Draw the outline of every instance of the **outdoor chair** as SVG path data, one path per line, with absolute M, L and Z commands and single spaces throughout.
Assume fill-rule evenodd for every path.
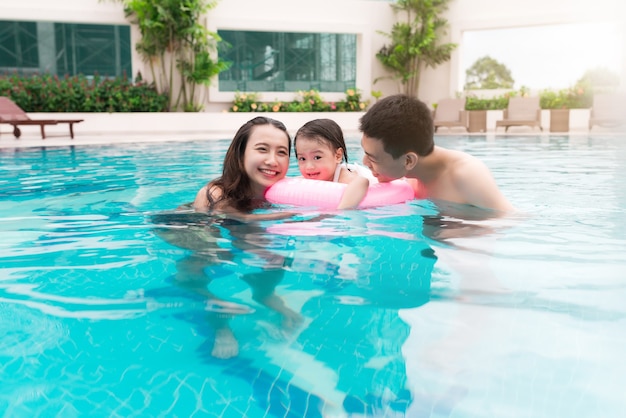
M 32 119 L 17 105 L 7 97 L 0 97 L 0 124 L 8 124 L 13 126 L 13 133 L 15 137 L 19 139 L 21 135 L 21 131 L 18 126 L 40 126 L 42 139 L 46 139 L 45 130 L 45 126 L 50 125 L 55 125 L 65 123 L 69 125 L 70 137 L 74 139 L 73 124 L 82 122 L 84 119 Z
M 591 130 L 594 125 L 605 127 L 617 127 L 626 124 L 626 95 L 617 93 L 606 93 L 602 94 L 594 94 L 589 121 L 589 129 Z
M 465 98 L 447 98 L 439 101 L 435 110 L 433 120 L 435 133 L 441 127 L 451 128 L 456 127 L 462 127 L 467 131 L 468 127 L 467 114 L 465 110 Z
M 540 97 L 510 97 L 507 109 L 504 110 L 504 117 L 502 120 L 496 121 L 496 131 L 498 127 L 505 127 L 505 133 L 512 126 L 530 126 L 531 128 L 538 127 L 542 132 L 541 119 Z

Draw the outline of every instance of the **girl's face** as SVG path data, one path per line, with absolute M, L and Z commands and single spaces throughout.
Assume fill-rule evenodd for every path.
M 333 180 L 337 165 L 342 162 L 343 152 L 341 148 L 334 150 L 330 144 L 313 138 L 299 137 L 296 143 L 296 156 L 298 163 L 299 169 L 303 177 L 310 179 L 329 181 Z
M 244 156 L 244 168 L 250 180 L 251 186 L 258 198 L 263 198 L 267 188 L 286 176 L 289 164 L 289 140 L 285 132 L 269 124 L 255 126 L 252 130 L 245 149 Z

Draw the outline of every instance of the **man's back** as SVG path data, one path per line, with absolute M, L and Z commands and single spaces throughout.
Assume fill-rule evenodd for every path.
M 421 157 L 416 177 L 422 184 L 425 196 L 430 199 L 465 204 L 502 211 L 509 211 L 514 209 L 499 190 L 489 170 L 482 161 L 464 152 L 435 147 L 434 151 L 427 156 Z

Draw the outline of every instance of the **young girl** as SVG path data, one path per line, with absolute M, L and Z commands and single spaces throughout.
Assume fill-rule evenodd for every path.
M 366 195 L 370 180 L 357 172 L 357 166 L 348 165 L 348 157 L 342 130 L 337 123 L 329 119 L 316 119 L 306 123 L 297 132 L 294 139 L 294 147 L 300 171 L 304 178 L 343 183 L 348 185 L 337 208 L 341 209 L 357 207 Z

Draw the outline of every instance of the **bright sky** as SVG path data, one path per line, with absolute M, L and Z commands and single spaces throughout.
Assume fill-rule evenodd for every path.
M 523 85 L 533 90 L 566 88 L 575 84 L 587 70 L 602 67 L 607 68 L 620 76 L 622 72 L 626 42 L 621 30 L 614 24 L 585 23 L 587 24 L 573 24 L 465 32 L 461 49 L 461 90 L 465 82 L 465 72 L 477 59 L 487 55 L 505 65 L 510 70 L 515 83 L 514 88 L 518 89 Z

